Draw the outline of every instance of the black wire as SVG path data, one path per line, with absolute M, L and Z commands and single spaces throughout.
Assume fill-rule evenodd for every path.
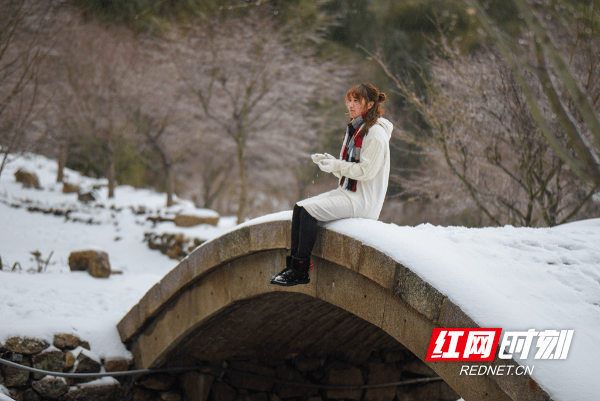
M 0 363 L 18 369 L 36 373 L 59 377 L 72 378 L 91 378 L 111 376 L 127 376 L 158 373 L 166 373 L 196 371 L 202 371 L 209 374 L 213 371 L 225 372 L 264 378 L 276 383 L 279 383 L 301 387 L 325 389 L 330 390 L 360 390 L 365 389 L 389 387 L 438 381 L 444 380 L 440 377 L 431 377 L 406 380 L 397 382 L 355 386 L 340 386 L 324 385 L 308 383 L 292 382 L 271 377 L 262 376 L 250 373 L 209 366 L 191 366 L 133 370 L 114 372 L 90 373 L 66 373 L 49 371 L 26 366 L 0 358 Z

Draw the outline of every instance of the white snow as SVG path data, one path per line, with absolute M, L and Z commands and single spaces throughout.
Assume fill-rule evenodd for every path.
M 111 359 L 132 357 L 119 340 L 116 324 L 148 290 L 178 263 L 157 252 L 149 250 L 142 240 L 144 231 L 178 232 L 208 240 L 235 229 L 234 218 L 221 218 L 217 228 L 205 225 L 182 229 L 167 221 L 154 226 L 132 211 L 141 206 L 163 216 L 177 211 L 160 209 L 165 203 L 166 195 L 127 187 L 117 187 L 115 200 L 107 200 L 106 188 L 98 189 L 104 208 L 80 205 L 75 194 L 62 194 L 60 185 L 55 184 L 56 162 L 38 156 L 30 155 L 15 160 L 6 167 L 0 179 L 0 256 L 5 269 L 0 274 L 0 305 L 4 324 L 0 325 L 0 342 L 11 336 L 27 336 L 43 338 L 51 342 L 55 333 L 72 333 L 90 342 L 93 353 L 100 358 Z M 586 220 L 552 228 L 519 228 L 511 227 L 471 229 L 460 227 L 442 227 L 425 224 L 414 227 L 404 227 L 370 220 L 349 219 L 324 224 L 327 228 L 352 236 L 381 251 L 408 267 L 451 299 L 482 327 L 501 327 L 504 331 L 551 330 L 575 330 L 567 360 L 533 360 L 533 351 L 528 360 L 518 361 L 523 365 L 534 366 L 533 376 L 555 401 L 597 400 L 600 389 L 596 364 L 600 359 L 600 219 Z M 67 261 L 70 252 L 91 248 L 108 252 L 112 268 L 124 272 L 106 279 L 96 279 L 83 272 L 70 272 Z M 98 223 L 64 222 L 65 218 L 8 206 L 20 199 L 30 199 L 32 205 L 78 209 L 69 215 Z M 42 190 L 24 189 L 14 179 L 14 173 L 20 166 L 35 171 L 39 176 Z M 27 269 L 39 267 L 30 252 L 39 250 L 43 261 L 53 252 L 45 273 L 28 273 Z M 291 219 L 291 211 L 284 211 L 249 221 L 244 225 Z M 103 183 L 69 171 L 67 181 L 89 185 Z M 180 209 L 195 210 L 189 202 L 180 199 Z M 16 261 L 20 263 L 21 271 L 9 271 Z M 110 210 L 113 205 L 122 211 Z

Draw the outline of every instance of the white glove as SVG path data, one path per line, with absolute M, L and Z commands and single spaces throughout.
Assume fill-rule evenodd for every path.
M 318 163 L 318 167 L 323 171 L 327 173 L 329 173 L 333 172 L 335 163 L 337 162 L 337 160 L 328 158 L 322 160 Z
M 311 156 L 311 157 L 314 163 L 318 164 L 320 161 L 325 159 L 328 157 L 324 154 L 316 153 L 312 155 Z

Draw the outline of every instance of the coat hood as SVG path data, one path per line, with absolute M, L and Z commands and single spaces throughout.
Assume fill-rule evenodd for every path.
M 388 120 L 382 117 L 380 117 L 375 124 L 381 126 L 387 134 L 388 135 L 388 139 L 391 138 L 391 134 L 393 130 L 393 124 Z

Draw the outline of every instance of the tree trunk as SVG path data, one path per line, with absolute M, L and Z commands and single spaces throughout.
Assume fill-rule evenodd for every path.
M 240 224 L 244 221 L 245 216 L 245 212 L 247 201 L 247 189 L 248 191 L 247 172 L 245 162 L 245 158 L 244 145 L 239 141 L 237 142 L 238 148 L 238 162 L 240 170 L 240 193 L 238 206 L 237 219 L 237 223 Z
M 167 207 L 171 206 L 175 203 L 173 201 L 174 185 L 174 174 L 173 169 L 171 164 L 167 164 L 165 167 L 167 179 Z
M 63 182 L 64 178 L 64 169 L 66 165 L 68 154 L 68 143 L 65 141 L 61 141 L 59 145 L 58 165 L 58 169 L 56 182 L 58 183 Z
M 108 165 L 106 174 L 108 179 L 108 198 L 114 198 L 114 192 L 116 184 L 115 175 L 115 170 L 114 151 L 112 142 L 109 138 L 108 145 Z

